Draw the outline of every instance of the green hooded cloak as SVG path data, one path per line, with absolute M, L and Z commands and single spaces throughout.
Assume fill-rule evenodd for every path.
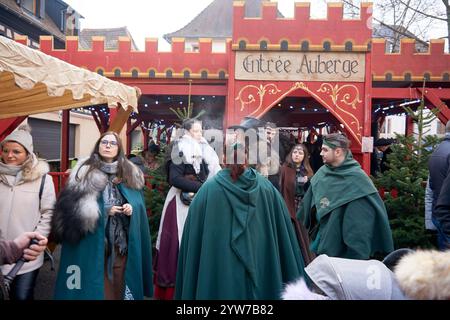
M 252 169 L 246 169 L 235 183 L 230 176 L 230 170 L 224 169 L 202 186 L 191 204 L 184 229 L 179 256 L 175 297 L 177 299 L 279 299 L 284 284 L 304 275 L 304 264 L 289 213 L 282 197 L 269 181 Z
M 320 168 L 311 180 L 311 185 L 306 194 L 297 215 L 298 220 L 303 223 L 308 230 L 312 239 L 310 249 L 318 255 L 325 254 L 329 256 L 354 259 L 369 259 L 374 253 L 379 252 L 387 253 L 393 251 L 393 241 L 385 206 L 372 182 L 353 158 L 349 150 L 343 163 L 338 168 L 325 165 Z
M 55 290 L 55 299 L 94 300 L 104 299 L 104 269 L 105 247 L 105 215 L 102 196 L 98 200 L 98 205 L 101 210 L 97 226 L 94 233 L 90 233 L 78 243 L 73 245 L 66 242 L 62 242 L 61 258 Z M 153 297 L 151 243 L 149 226 L 142 191 L 131 189 L 119 183 L 118 187 L 124 198 L 133 206 L 133 213 L 130 218 L 128 241 L 128 250 L 125 274 L 125 294 L 128 299 L 140 300 L 146 296 Z

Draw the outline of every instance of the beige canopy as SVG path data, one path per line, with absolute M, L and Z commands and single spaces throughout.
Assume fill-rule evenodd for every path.
M 140 90 L 109 79 L 96 73 L 80 68 L 4 37 L 0 36 L 0 119 L 15 117 L 58 110 L 68 109 L 100 104 L 107 104 L 111 107 L 121 106 L 117 117 L 127 119 L 129 114 L 133 111 L 137 112 L 137 103 Z

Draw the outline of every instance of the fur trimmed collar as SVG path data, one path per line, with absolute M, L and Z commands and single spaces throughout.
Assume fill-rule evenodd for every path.
M 66 185 L 58 197 L 55 207 L 52 223 L 52 228 L 57 242 L 67 241 L 71 243 L 77 243 L 88 233 L 94 232 L 100 216 L 100 210 L 97 200 L 106 186 L 108 179 L 108 175 L 97 169 L 92 170 L 86 178 L 90 166 L 83 166 L 87 159 L 83 159 L 78 162 L 76 167 L 72 169 L 70 176 Z M 144 185 L 144 178 L 142 173 L 137 167 L 133 165 L 132 177 L 127 185 L 128 188 L 141 189 Z
M 41 178 L 42 176 L 47 174 L 50 170 L 49 171 L 49 166 L 47 162 L 43 160 L 39 160 L 35 157 L 33 160 L 33 165 L 29 168 L 24 168 L 21 173 L 21 177 L 20 181 L 24 183 L 33 181 Z M 7 175 L 7 172 L 3 171 L 1 165 L 0 167 L 0 175 Z
M 107 180 L 107 174 L 98 169 L 92 170 L 90 174 L 90 179 L 86 179 L 91 181 L 85 181 L 86 175 L 90 167 L 87 165 L 83 165 L 89 158 L 85 158 L 80 160 L 79 160 L 77 164 L 72 170 L 68 181 L 68 185 L 82 185 L 85 187 L 89 187 L 85 184 L 92 184 L 92 188 L 97 189 L 101 191 L 105 188 Z M 130 188 L 140 190 L 145 186 L 145 181 L 144 176 L 141 170 L 134 164 L 131 161 L 127 160 L 133 169 L 131 176 L 132 177 L 128 177 L 129 181 L 126 185 Z

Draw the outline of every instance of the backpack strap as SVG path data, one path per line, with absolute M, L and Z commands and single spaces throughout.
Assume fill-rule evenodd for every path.
M 41 182 L 39 192 L 39 200 L 41 200 L 42 196 L 45 183 L 46 178 L 46 174 L 44 174 L 41 179 Z M 39 205 L 40 207 L 40 204 Z
M 44 186 L 45 186 L 46 174 L 44 174 L 41 179 L 40 187 L 39 192 L 39 209 L 41 208 L 41 204 L 40 204 L 43 192 Z M 46 257 L 47 256 L 49 260 L 50 258 L 51 264 L 51 270 L 53 271 L 55 270 L 54 265 L 54 259 L 51 252 L 47 246 L 44 252 L 44 257 Z

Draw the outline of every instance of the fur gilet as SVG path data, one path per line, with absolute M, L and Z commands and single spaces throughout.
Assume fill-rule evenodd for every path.
M 77 165 L 71 172 L 70 176 L 66 185 L 59 195 L 55 207 L 52 223 L 52 229 L 56 242 L 61 242 L 66 241 L 73 244 L 78 243 L 86 234 L 95 232 L 100 214 L 101 209 L 98 205 L 98 200 L 108 181 L 107 174 L 97 169 L 89 171 L 89 165 L 82 165 L 87 159 L 79 161 Z M 142 189 L 144 185 L 144 178 L 142 172 L 133 164 L 133 172 L 131 182 L 127 187 L 134 189 Z

